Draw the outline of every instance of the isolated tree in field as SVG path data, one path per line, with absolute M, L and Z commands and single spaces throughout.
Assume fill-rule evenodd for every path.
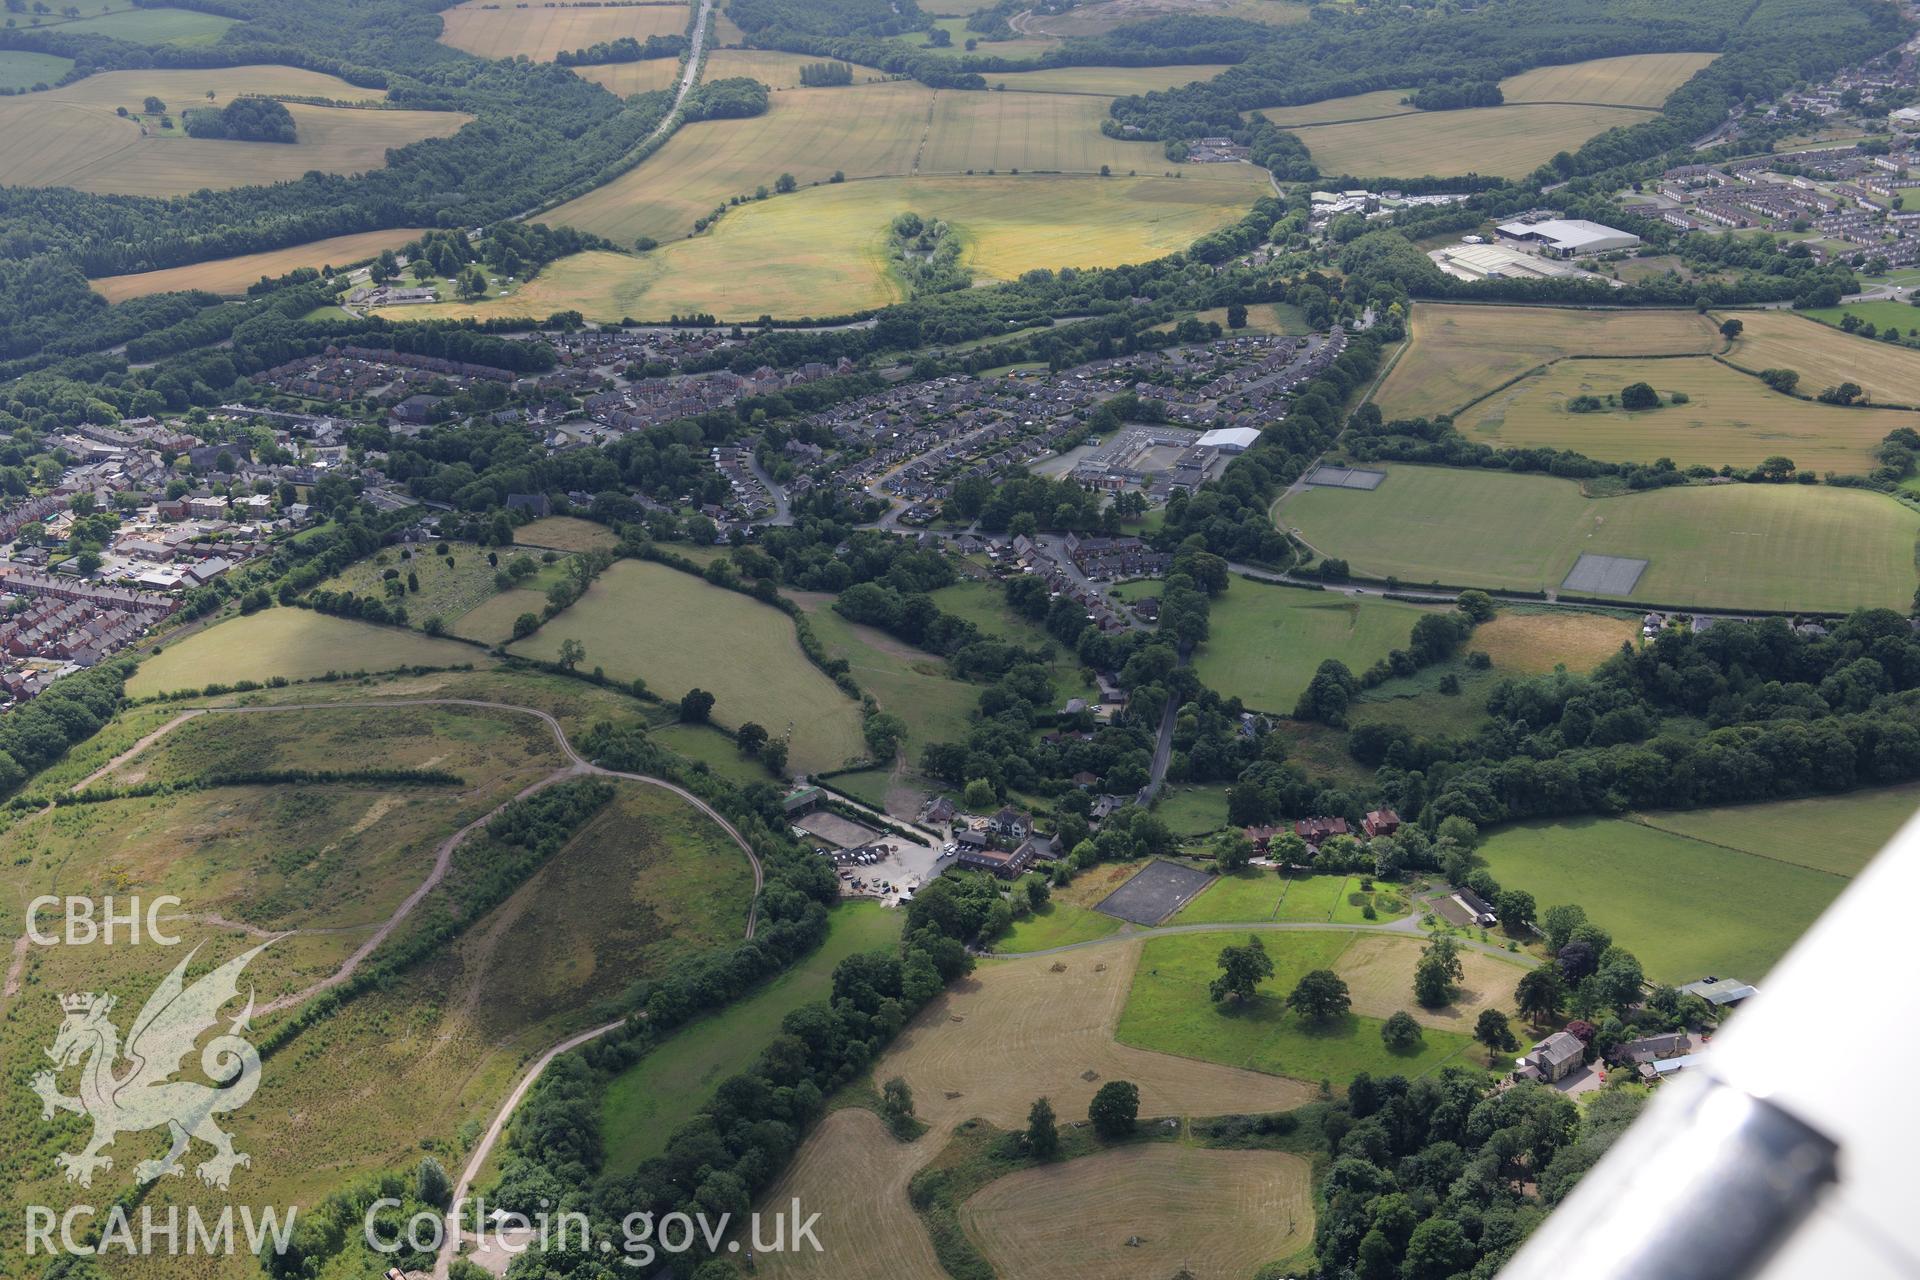
M 913 1118 L 915 1105 L 911 1088 L 903 1078 L 896 1076 L 885 1081 L 881 1090 L 881 1104 L 884 1115 L 892 1125 L 897 1126 Z
M 1452 999 L 1456 983 L 1464 976 L 1458 944 L 1449 936 L 1443 934 L 1434 937 L 1424 950 L 1415 970 L 1413 985 L 1415 997 L 1422 1006 L 1432 1008 L 1444 1006 Z
M 566 670 L 571 671 L 586 657 L 586 649 L 584 643 L 572 638 L 562 639 L 558 657 L 559 663 Z
M 1228 945 L 1219 954 L 1217 963 L 1222 972 L 1209 986 L 1211 1000 L 1218 1004 L 1230 996 L 1242 1003 L 1254 995 L 1259 982 L 1274 974 L 1273 962 L 1257 937 L 1250 935 L 1245 945 Z
M 1531 1021 L 1538 1024 L 1548 1023 L 1558 1016 L 1566 997 L 1566 989 L 1558 970 L 1553 964 L 1538 966 L 1523 976 L 1516 987 L 1516 1003 L 1520 1012 Z
M 792 174 L 783 172 L 777 179 L 775 185 L 776 192 L 784 194 L 793 192 L 797 186 L 797 181 Z
M 514 620 L 512 632 L 515 639 L 522 639 L 536 632 L 540 625 L 540 618 L 533 612 L 523 612 Z
M 1331 970 L 1321 969 L 1309 972 L 1301 978 L 1287 998 L 1287 1005 L 1309 1022 L 1320 1023 L 1339 1017 L 1347 1012 L 1352 1004 L 1348 985 Z
M 679 718 L 683 723 L 707 723 L 715 701 L 714 695 L 696 687 L 688 691 L 681 699 L 679 705 Z
M 435 1158 L 428 1156 L 422 1160 L 416 1171 L 416 1197 L 426 1204 L 445 1209 L 451 1194 L 451 1185 L 445 1170 Z
M 1089 1107 L 1089 1118 L 1097 1134 L 1105 1139 L 1133 1134 L 1137 1123 L 1139 1104 L 1139 1090 L 1133 1083 L 1125 1081 L 1109 1081 L 1097 1091 Z
M 1645 410 L 1659 407 L 1660 401 L 1657 391 L 1644 381 L 1626 385 L 1620 392 L 1620 403 L 1622 408 L 1629 410 Z
M 1395 1013 L 1383 1023 L 1381 1033 L 1384 1044 L 1390 1052 L 1405 1053 L 1417 1050 L 1424 1041 L 1420 1025 L 1410 1014 L 1403 1010 Z
M 1042 1096 L 1030 1106 L 1026 1135 L 1029 1151 L 1038 1159 L 1051 1161 L 1059 1152 L 1059 1138 L 1054 1111 L 1048 1098 Z
M 765 727 L 750 721 L 740 725 L 736 732 L 736 745 L 743 754 L 752 755 L 757 754 L 767 741 L 769 736 Z
M 1771 388 L 1782 393 L 1792 394 L 1797 387 L 1800 376 L 1796 370 L 1781 368 L 1761 370 L 1760 378 Z
M 1228 328 L 1234 330 L 1244 329 L 1248 321 L 1248 308 L 1242 303 L 1231 303 L 1227 309 L 1227 320 Z
M 1737 318 L 1728 318 L 1719 325 L 1719 330 L 1723 337 L 1730 341 L 1738 337 L 1744 328 L 1743 322 Z
M 168 110 L 164 101 L 153 95 L 147 95 L 143 103 L 143 113 L 150 115 L 162 115 Z
M 1517 1047 L 1518 1041 L 1512 1032 L 1506 1014 L 1499 1010 L 1490 1008 L 1482 1011 L 1476 1023 L 1474 1035 L 1477 1039 L 1494 1051 L 1509 1051 Z

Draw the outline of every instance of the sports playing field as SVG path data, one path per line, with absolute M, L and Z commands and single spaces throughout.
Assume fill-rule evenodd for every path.
M 1705 354 L 1718 349 L 1717 324 L 1690 310 L 1615 312 L 1562 308 L 1498 307 L 1419 303 L 1411 311 L 1411 342 L 1373 398 L 1388 420 L 1455 412 L 1529 369 L 1574 355 L 1604 356 Z
M 1651 603 L 1728 608 L 1846 610 L 1863 606 L 1907 608 L 1915 586 L 1914 552 L 1920 517 L 1881 494 L 1822 486 L 1737 484 L 1674 488 L 1607 499 L 1587 499 L 1575 482 L 1542 476 L 1394 465 L 1379 490 L 1311 489 L 1283 500 L 1276 512 L 1281 527 L 1296 529 L 1320 553 L 1348 559 L 1355 571 L 1416 584 L 1435 581 L 1521 590 L 1556 590 L 1581 553 L 1648 559 L 1630 598 Z
M 1707 51 L 1639 54 L 1536 68 L 1502 80 L 1501 86 L 1506 102 L 1578 102 L 1622 106 L 1659 107 L 1676 88 L 1715 60 L 1718 55 Z
M 384 165 L 387 149 L 454 133 L 471 118 L 454 112 L 368 110 L 289 103 L 299 140 L 292 144 L 187 138 L 178 127 L 166 131 L 116 116 L 117 107 L 137 108 L 148 94 L 161 98 L 176 113 L 190 106 L 219 105 L 244 94 L 296 94 L 360 103 L 384 97 L 384 91 L 359 88 L 335 77 L 286 67 L 256 66 L 194 70 L 122 71 L 101 73 L 52 91 L 0 100 L 0 170 L 14 186 L 71 186 L 89 192 L 160 196 L 294 179 L 311 170 L 352 174 Z
M 1479 850 L 1500 885 L 1533 893 L 1540 908 L 1574 902 L 1642 962 L 1650 980 L 1682 984 L 1709 974 L 1757 982 L 1847 884 L 1845 877 L 1741 850 L 1749 833 L 1736 827 L 1700 840 L 1629 819 L 1586 819 L 1503 828 Z M 1763 824 L 1774 804 L 1719 813 L 1745 813 L 1744 826 Z M 1838 807 L 1849 799 L 1841 797 L 1822 803 Z M 1879 842 L 1870 838 L 1862 841 L 1869 853 Z
M 275 278 L 302 267 L 346 266 L 375 258 L 383 249 L 398 248 L 424 234 L 424 228 L 400 228 L 339 236 L 284 248 L 148 272 L 102 278 L 89 281 L 94 290 L 113 302 L 155 293 L 198 289 L 237 297 L 263 277 Z
M 1791 368 L 1801 375 L 1798 390 L 1803 394 L 1816 395 L 1823 389 L 1849 380 L 1859 385 L 1873 402 L 1920 407 L 1920 351 L 1850 335 L 1835 327 L 1784 311 L 1742 311 L 1736 316 L 1744 326 L 1727 357 L 1745 369 Z M 1899 306 L 1898 320 L 1910 328 L 1920 326 L 1920 308 Z
M 534 61 L 551 61 L 559 52 L 576 50 L 627 36 L 643 41 L 650 35 L 683 34 L 691 14 L 683 3 L 606 6 L 594 4 L 518 4 L 496 0 L 468 1 L 440 13 L 444 24 L 441 42 L 483 58 L 494 59 L 524 56 Z
M 1321 661 L 1336 656 L 1358 673 L 1408 641 L 1415 621 L 1425 610 L 1417 606 L 1382 600 L 1354 600 L 1333 593 L 1269 586 L 1237 579 L 1213 607 L 1209 637 L 1195 657 L 1195 668 L 1207 686 L 1228 697 L 1239 697 L 1252 709 L 1289 713 Z
M 1606 461 L 1643 461 L 1669 456 L 1677 465 L 1751 466 L 1772 455 L 1787 455 L 1803 470 L 1864 474 L 1875 466 L 1874 449 L 1894 427 L 1913 425 L 1911 413 L 1808 403 L 1774 391 L 1760 380 L 1703 356 L 1677 359 L 1565 360 L 1496 393 L 1457 416 L 1456 426 L 1467 438 L 1494 446 L 1541 446 L 1575 451 Z M 1689 402 L 1634 413 L 1617 407 L 1577 414 L 1566 406 L 1577 395 L 1605 398 L 1638 381 L 1651 384 L 1665 401 L 1676 391 L 1686 394 Z
M 657 694 L 674 699 L 696 686 L 716 695 L 712 719 L 731 728 L 753 720 L 777 736 L 792 732 L 790 763 L 797 772 L 834 768 L 866 752 L 860 729 L 860 708 L 804 657 L 789 620 L 770 607 L 662 565 L 622 560 L 603 573 L 576 604 L 546 623 L 535 635 L 513 645 L 510 651 L 552 662 L 566 638 L 585 643 L 585 668 L 601 667 L 623 681 L 640 675 Z
M 413 319 L 547 314 L 573 308 L 594 319 L 647 318 L 703 310 L 727 319 L 785 318 L 837 314 L 888 304 L 902 295 L 886 257 L 887 227 L 898 213 L 911 211 L 947 220 L 960 232 L 975 276 L 1008 280 L 1026 269 L 1109 266 L 1153 260 L 1237 219 L 1265 185 L 1249 166 L 1217 166 L 1222 175 L 1181 179 L 1012 176 L 896 179 L 822 186 L 734 209 L 706 236 L 673 243 L 638 258 L 591 252 L 557 262 L 510 297 L 474 306 L 456 304 L 409 308 Z

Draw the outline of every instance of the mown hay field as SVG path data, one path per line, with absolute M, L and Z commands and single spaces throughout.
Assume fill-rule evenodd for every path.
M 95 292 L 114 302 L 161 292 L 200 290 L 238 297 L 263 277 L 276 278 L 301 267 L 347 266 L 377 257 L 382 250 L 398 248 L 425 233 L 423 228 L 400 228 L 343 235 L 289 247 L 147 272 L 100 278 L 89 281 Z
M 1214 605 L 1209 636 L 1195 657 L 1195 669 L 1207 685 L 1258 710 L 1288 713 L 1323 659 L 1337 657 L 1358 673 L 1408 642 L 1415 622 L 1426 610 L 1414 605 L 1375 599 L 1352 599 L 1332 593 L 1262 585 L 1238 580 Z
M 1586 498 L 1575 482 L 1536 475 L 1391 465 L 1387 480 L 1374 492 L 1314 488 L 1287 498 L 1275 508 L 1280 526 L 1295 529 L 1322 554 L 1348 559 L 1355 572 L 1417 584 L 1434 582 L 1524 590 L 1556 590 L 1581 553 L 1649 560 L 1628 599 L 1659 604 L 1725 608 L 1844 611 L 1859 607 L 1907 608 L 1915 587 L 1915 542 L 1920 516 L 1879 493 L 1822 486 L 1736 484 L 1680 487 L 1605 499 Z
M 1920 407 L 1920 352 L 1903 346 L 1875 342 L 1787 311 L 1742 311 L 1733 316 L 1743 325 L 1726 358 L 1745 369 L 1791 368 L 1800 374 L 1799 391 L 1816 396 L 1823 389 L 1849 380 L 1860 386 L 1872 401 Z M 1920 326 L 1920 308 L 1901 306 L 1908 327 Z
M 610 549 L 618 544 L 618 536 L 607 526 L 578 517 L 552 516 L 534 520 L 515 530 L 515 544 L 522 547 L 553 549 L 564 551 L 582 551 L 598 549 Z
M 176 114 L 190 106 L 220 105 L 244 94 L 296 94 L 365 103 L 385 96 L 382 91 L 362 89 L 334 77 L 286 67 L 257 66 L 195 70 L 123 71 L 98 74 L 59 89 L 0 100 L 0 169 L 15 186 L 69 186 L 95 193 L 163 196 L 296 179 L 311 170 L 351 174 L 384 166 L 387 150 L 456 132 L 471 118 L 457 112 L 395 111 L 289 104 L 300 140 L 291 144 L 187 138 L 179 127 L 164 131 L 117 117 L 116 107 L 138 108 L 146 95 L 159 96 Z
M 1160 146 L 1112 139 L 1099 132 L 1102 119 L 1106 118 L 1109 100 L 1101 97 L 1063 94 L 947 92 L 936 93 L 926 139 L 917 159 L 917 172 L 934 174 L 1007 169 L 1059 171 L 1078 173 L 1097 172 L 1103 164 L 1116 172 L 1159 173 L 1170 169 Z
M 1575 672 L 1587 671 L 1620 651 L 1621 645 L 1639 637 L 1639 623 L 1631 618 L 1568 609 L 1530 611 L 1505 611 L 1475 629 L 1467 648 L 1487 653 L 1497 673 L 1544 674 L 1562 665 Z
M 1483 1067 L 1487 1062 L 1470 1037 L 1472 1022 L 1483 1007 L 1511 1007 L 1512 988 L 1525 969 L 1477 953 L 1460 992 L 1459 1004 L 1435 1011 L 1420 1008 L 1413 999 L 1410 980 L 1422 946 L 1421 939 L 1335 931 L 1266 931 L 1256 934 L 1276 968 L 1249 1002 L 1216 1004 L 1208 998 L 1208 985 L 1218 973 L 1217 958 L 1224 945 L 1245 943 L 1247 934 L 1225 931 L 1150 937 L 1144 944 L 1116 1034 L 1123 1043 L 1148 1050 L 1305 1081 L 1329 1080 L 1342 1087 L 1358 1073 L 1419 1075 L 1448 1063 Z M 1350 1013 L 1315 1026 L 1285 1006 L 1285 998 L 1302 976 L 1318 969 L 1332 969 L 1348 981 L 1355 1001 Z M 1388 1051 L 1381 1037 L 1383 1019 L 1405 1009 L 1423 1024 L 1423 1042 L 1405 1054 Z
M 0 88 L 15 90 L 26 90 L 37 84 L 52 84 L 67 72 L 74 64 L 72 59 L 28 51 L 9 50 L 0 52 Z
M 1712 52 L 1674 52 L 1627 55 L 1537 68 L 1511 76 L 1500 82 L 1506 102 L 1573 102 L 1656 108 L 1679 86 L 1719 57 Z
M 471 0 L 441 12 L 443 30 L 439 41 L 482 58 L 495 59 L 524 56 L 533 61 L 551 61 L 558 54 L 629 36 L 643 42 L 648 36 L 683 34 L 690 17 L 686 4 L 603 5 L 528 3 L 511 0 Z
M 1532 368 L 1574 355 L 1609 356 L 1706 354 L 1719 348 L 1717 324 L 1692 311 L 1668 310 L 1621 312 L 1552 308 L 1481 306 L 1419 303 L 1412 310 L 1409 344 L 1373 398 L 1388 420 L 1453 413 Z
M 1321 173 L 1384 177 L 1472 174 L 1518 178 L 1524 176 L 1562 150 L 1574 150 L 1590 138 L 1606 130 L 1645 122 L 1650 117 L 1644 110 L 1599 106 L 1546 104 L 1518 105 L 1395 115 L 1383 119 L 1339 124 L 1301 125 L 1299 135 Z
M 950 1135 L 946 1127 L 935 1127 L 910 1144 L 896 1140 L 873 1111 L 851 1107 L 830 1112 L 807 1138 L 764 1202 L 768 1211 L 796 1200 L 821 1216 L 821 1250 L 786 1250 L 758 1255 L 755 1273 L 773 1280 L 952 1280 L 935 1255 L 929 1235 L 907 1196 L 911 1177 L 937 1154 Z
M 992 1182 L 967 1200 L 959 1212 L 962 1224 L 999 1276 L 1012 1280 L 1106 1280 L 1118 1276 L 1190 1276 L 1197 1280 L 1234 1280 L 1257 1273 L 1263 1265 L 1309 1248 L 1314 1233 L 1310 1161 L 1288 1152 L 1212 1150 L 1160 1143 L 1100 1152 L 1058 1165 L 1025 1169 Z
M 1499 830 L 1479 850 L 1500 885 L 1531 892 L 1541 908 L 1574 902 L 1641 960 L 1650 981 L 1680 984 L 1711 974 L 1757 982 L 1848 883 L 1843 876 L 1754 855 L 1733 846 L 1746 832 L 1710 833 L 1711 843 L 1628 819 L 1585 819 L 1559 823 L 1521 825 Z M 1751 807 L 1746 823 L 1764 824 L 1773 805 Z
M 293 608 L 273 608 L 248 616 L 237 617 L 165 645 L 163 650 L 144 660 L 126 688 L 131 697 L 243 680 L 264 681 L 275 676 L 301 680 L 333 671 L 384 671 L 409 666 L 492 665 L 485 652 L 471 646 L 400 629 Z
M 1228 173 L 1178 179 L 1031 176 L 912 178 L 830 185 L 733 209 L 711 233 L 634 257 L 592 252 L 560 260 L 509 297 L 475 305 L 445 304 L 407 309 L 411 319 L 534 316 L 575 308 L 591 319 L 664 318 L 675 313 L 710 312 L 725 320 L 833 315 L 890 304 L 904 293 L 887 260 L 887 228 L 896 214 L 912 211 L 950 221 L 963 239 L 976 278 L 1009 279 L 1030 268 L 1111 266 L 1159 258 L 1240 217 L 1265 187 L 1247 166 L 1217 166 Z
M 713 719 L 731 728 L 753 720 L 777 737 L 791 732 L 790 765 L 795 772 L 817 772 L 865 755 L 859 703 L 843 694 L 802 652 L 789 620 L 768 606 L 660 564 L 622 560 L 605 571 L 578 601 L 510 651 L 548 661 L 557 660 L 562 640 L 575 639 L 586 645 L 585 668 L 601 667 L 620 680 L 643 677 L 654 692 L 675 699 L 696 686 L 716 695 Z
M 1876 465 L 1874 450 L 1891 430 L 1914 423 L 1911 413 L 1810 403 L 1774 391 L 1759 379 L 1703 356 L 1672 359 L 1568 359 L 1481 400 L 1456 418 L 1456 426 L 1467 439 L 1494 446 L 1536 446 L 1575 451 L 1604 461 L 1647 462 L 1666 456 L 1682 467 L 1693 465 L 1750 467 L 1771 456 L 1786 455 L 1802 470 L 1864 474 Z M 1577 396 L 1616 396 L 1625 386 L 1642 382 L 1652 385 L 1664 401 L 1658 409 L 1634 411 L 1611 407 L 1591 412 L 1572 412 L 1567 406 Z M 1689 397 L 1686 404 L 1664 403 L 1677 391 Z
M 1033 71 L 991 74 L 986 76 L 989 88 L 1015 92 L 1086 94 L 1104 96 L 1119 96 L 1171 89 L 1196 81 L 1211 80 L 1227 68 L 1225 64 L 1199 64 L 1193 65 L 1138 67 L 1059 67 Z M 1280 4 L 1283 0 L 1259 0 L 1263 3 Z

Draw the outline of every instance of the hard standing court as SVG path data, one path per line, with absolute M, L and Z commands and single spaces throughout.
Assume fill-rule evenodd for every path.
M 1188 902 L 1213 879 L 1206 873 L 1156 859 L 1100 902 L 1095 909 L 1099 912 L 1138 924 L 1151 925 L 1159 923 Z
M 1305 479 L 1308 485 L 1369 490 L 1376 489 L 1386 477 L 1386 473 L 1382 471 L 1339 467 L 1321 464 Z
M 1648 564 L 1648 560 L 1582 553 L 1561 584 L 1561 590 L 1593 595 L 1626 596 L 1631 593 Z

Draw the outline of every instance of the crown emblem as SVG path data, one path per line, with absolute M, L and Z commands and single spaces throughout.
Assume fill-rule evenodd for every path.
M 60 996 L 60 1003 L 63 1010 L 70 1013 L 90 1011 L 96 998 L 92 992 L 80 992 Z

